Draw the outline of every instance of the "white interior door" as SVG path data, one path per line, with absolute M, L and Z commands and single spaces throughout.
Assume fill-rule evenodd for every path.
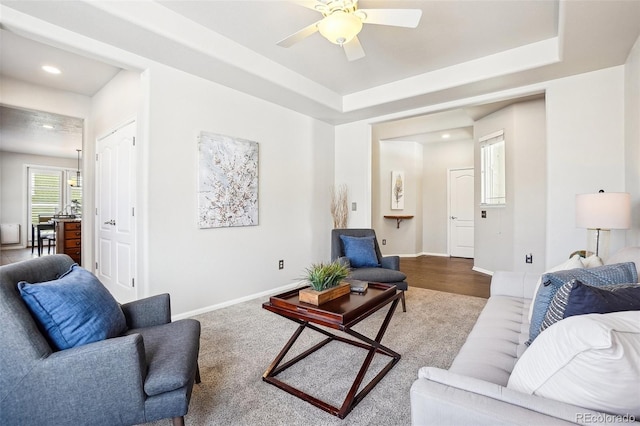
M 449 181 L 449 238 L 450 256 L 469 258 L 474 258 L 474 171 L 472 167 L 466 169 L 460 169 L 450 170 Z
M 101 282 L 105 285 L 119 302 L 123 303 L 137 299 L 137 292 L 135 286 L 135 255 L 136 251 L 135 236 L 135 149 L 136 122 L 130 122 L 97 142 L 96 189 L 96 198 L 97 258 L 96 273 Z

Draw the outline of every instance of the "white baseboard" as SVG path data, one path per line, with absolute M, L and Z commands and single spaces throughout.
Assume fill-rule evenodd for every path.
M 478 272 L 491 276 L 493 276 L 494 272 L 492 271 L 481 268 L 475 266 L 471 269 L 474 271 Z
M 228 301 L 175 315 L 172 315 L 172 321 L 191 317 L 224 308 L 258 298 L 266 297 L 293 289 L 303 285 L 302 280 L 279 287 Z M 448 254 L 434 253 L 419 253 L 421 254 L 409 255 L 398 255 L 401 257 L 417 257 L 423 255 L 448 257 Z M 494 272 L 480 268 L 474 266 L 471 270 L 492 276 Z
M 430 256 L 445 257 L 449 257 L 451 256 L 447 253 L 435 253 L 427 252 L 423 252 L 419 254 L 421 255 Z
M 172 321 L 191 317 L 213 311 L 251 300 L 264 297 L 294 289 L 303 285 L 303 281 L 300 281 L 258 293 L 250 295 L 224 302 L 175 315 L 172 315 Z

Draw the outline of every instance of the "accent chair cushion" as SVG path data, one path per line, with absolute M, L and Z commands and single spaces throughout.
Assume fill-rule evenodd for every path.
M 360 280 L 371 282 L 391 283 L 400 282 L 406 280 L 406 275 L 399 271 L 383 268 L 359 268 L 351 271 L 349 275 L 350 278 Z
M 22 281 L 18 283 L 18 289 L 25 303 L 55 348 L 62 350 L 121 335 L 127 329 L 126 320 L 121 307 L 99 280 L 90 272 L 74 264 L 67 272 L 55 280 L 41 283 L 29 283 Z
M 541 326 L 541 332 L 558 321 L 573 316 L 595 313 L 604 314 L 614 312 L 640 310 L 640 284 L 620 284 L 598 287 L 586 285 L 578 280 L 574 279 L 559 288 L 552 300 Z
M 640 311 L 628 311 L 605 314 L 591 314 L 574 316 L 555 323 L 537 338 L 518 360 L 509 379 L 507 387 L 525 393 L 560 401 L 580 407 L 615 414 L 640 417 L 640 398 L 638 398 L 638 386 L 640 376 Z
M 533 314 L 531 319 L 529 337 L 529 345 L 537 337 L 549 306 L 553 298 L 560 287 L 573 279 L 577 279 L 584 283 L 593 286 L 601 286 L 614 284 L 633 283 L 638 283 L 638 277 L 635 265 L 633 262 L 622 263 L 592 268 L 574 269 L 544 274 L 541 279 L 541 285 L 536 294 L 534 301 Z
M 379 267 L 380 265 L 375 249 L 374 236 L 358 237 L 354 237 L 343 235 L 339 235 L 344 248 L 344 252 L 350 263 L 353 268 L 372 267 Z

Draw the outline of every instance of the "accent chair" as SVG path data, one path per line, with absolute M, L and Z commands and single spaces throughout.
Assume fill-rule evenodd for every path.
M 199 382 L 198 359 L 200 331 L 200 323 L 192 318 L 171 322 L 170 298 L 167 293 L 119 305 L 96 278 L 96 286 L 109 297 L 121 318 L 122 332 L 117 336 L 87 343 L 80 343 L 73 347 L 60 349 L 51 333 L 52 328 L 44 325 L 23 292 L 26 285 L 35 293 L 51 287 L 50 282 L 59 283 L 75 268 L 73 259 L 64 254 L 56 254 L 0 267 L 0 425 L 134 425 L 171 417 L 175 426 L 184 425 L 184 417 L 187 413 L 194 382 Z M 89 271 L 81 270 L 84 277 L 93 276 Z M 103 304 L 96 304 L 104 311 Z M 68 286 L 66 280 L 61 286 Z
M 333 229 L 331 236 L 331 261 L 339 260 L 352 269 L 348 278 L 370 282 L 377 282 L 396 285 L 397 289 L 403 293 L 401 298 L 403 311 L 406 312 L 405 291 L 409 289 L 406 280 L 406 275 L 399 270 L 399 256 L 382 256 L 374 229 Z

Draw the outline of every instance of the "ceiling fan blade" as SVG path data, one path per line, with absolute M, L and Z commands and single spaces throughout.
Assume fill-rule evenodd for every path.
M 357 9 L 356 14 L 359 12 L 363 12 L 367 15 L 363 23 L 372 24 L 385 25 L 412 28 L 416 28 L 420 21 L 422 14 L 422 10 L 418 9 Z
M 319 21 L 310 25 L 287 37 L 277 43 L 277 45 L 287 48 L 309 36 L 313 34 L 318 31 L 317 25 Z
M 293 3 L 306 8 L 316 11 L 318 11 L 319 10 L 315 7 L 320 3 L 318 0 L 292 0 Z
M 366 55 L 361 45 L 357 36 L 347 43 L 343 45 L 344 50 L 348 60 L 353 61 L 363 58 Z

